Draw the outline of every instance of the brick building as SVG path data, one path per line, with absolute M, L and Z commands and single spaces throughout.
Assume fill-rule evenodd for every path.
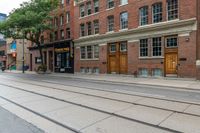
M 72 0 L 60 0 L 60 3 L 59 8 L 54 11 L 50 12 L 53 18 L 51 22 L 52 26 L 54 26 L 53 30 L 51 31 L 46 31 L 41 37 L 42 46 L 43 60 L 47 67 L 48 71 L 54 72 L 58 72 L 73 73 L 74 71 L 74 55 L 73 36 L 74 23 L 72 18 L 74 13 L 74 1 Z M 30 70 L 32 71 L 37 70 L 38 66 L 42 63 L 41 62 L 40 56 L 38 48 L 34 46 L 34 43 L 30 49 Z
M 200 25 L 200 8 L 198 0 L 119 0 L 80 0 L 75 4 L 74 11 L 74 34 L 75 56 L 75 72 L 92 73 L 105 73 L 128 74 L 137 74 L 144 77 L 151 76 L 167 76 L 190 77 L 200 77 Z
M 1 33 L 0 36 L 0 67 L 5 66 L 6 66 L 6 41 L 3 35 Z M 2 13 L 0 13 L 0 22 L 5 21 L 7 17 L 7 15 Z

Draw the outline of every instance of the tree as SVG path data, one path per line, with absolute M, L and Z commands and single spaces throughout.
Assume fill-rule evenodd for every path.
M 14 9 L 10 14 L 7 20 L 1 23 L 0 24 L 0 33 L 2 33 L 6 37 L 10 37 L 14 39 L 22 39 L 24 38 L 36 44 L 36 46 L 40 52 L 41 64 L 44 65 L 42 51 L 42 47 L 41 36 L 45 31 L 53 29 L 50 23 L 52 19 L 52 17 L 51 12 L 57 9 L 58 4 L 59 4 L 58 0 L 30 0 L 32 1 L 22 3 L 18 9 Z

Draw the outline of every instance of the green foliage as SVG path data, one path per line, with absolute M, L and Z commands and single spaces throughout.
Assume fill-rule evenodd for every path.
M 37 44 L 38 45 L 40 45 L 40 37 L 43 32 L 51 29 L 51 27 L 50 23 L 48 23 L 52 18 L 50 14 L 54 9 L 56 9 L 59 3 L 58 0 L 32 0 L 29 2 L 25 2 L 21 4 L 20 8 L 13 10 L 13 11 L 9 16 L 7 20 L 1 23 L 0 24 L 0 33 L 4 34 L 7 37 L 11 37 L 15 39 L 23 38 L 25 37 L 26 39 L 31 41 Z
M 38 65 L 37 72 L 46 72 L 47 70 L 47 66 L 43 64 L 39 66 Z

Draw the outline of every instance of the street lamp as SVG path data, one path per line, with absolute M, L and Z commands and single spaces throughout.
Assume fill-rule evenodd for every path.
M 24 58 L 24 33 L 23 36 L 23 45 L 22 58 L 22 73 L 25 73 L 24 66 L 25 63 Z

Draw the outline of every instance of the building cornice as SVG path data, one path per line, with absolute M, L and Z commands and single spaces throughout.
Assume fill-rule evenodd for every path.
M 137 28 L 127 30 L 119 32 L 115 32 L 108 34 L 103 34 L 99 35 L 82 37 L 78 39 L 74 40 L 75 46 L 78 46 L 88 44 L 99 44 L 111 42 L 128 40 L 137 40 L 141 38 L 155 36 L 159 35 L 163 35 L 178 34 L 189 33 L 192 31 L 193 31 L 197 30 L 196 23 L 196 18 L 190 18 L 192 19 L 182 20 L 177 20 L 169 21 L 153 24 L 148 25 L 144 26 L 140 26 Z

